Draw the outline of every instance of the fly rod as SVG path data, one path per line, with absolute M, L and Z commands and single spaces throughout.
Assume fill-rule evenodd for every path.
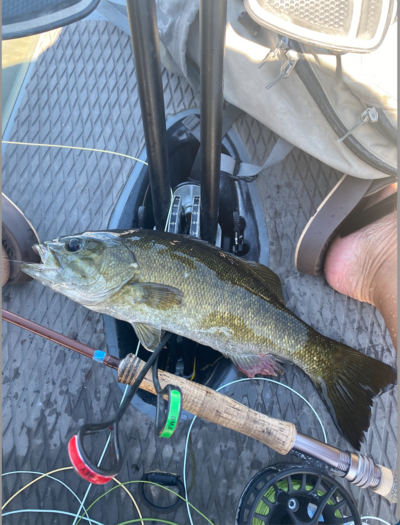
M 293 424 L 275 419 L 251 409 L 236 401 L 207 387 L 187 380 L 181 377 L 159 370 L 158 380 L 163 390 L 171 384 L 182 392 L 182 408 L 203 419 L 236 431 L 260 441 L 280 454 L 285 455 L 292 451 L 297 451 L 324 462 L 334 469 L 336 474 L 361 488 L 370 488 L 393 503 L 397 503 L 397 472 L 380 465 L 376 465 L 373 460 L 361 454 L 341 450 L 298 432 Z M 97 350 L 3 309 L 2 318 L 7 321 L 57 343 L 116 370 L 118 382 L 130 385 L 137 385 L 140 378 L 139 388 L 154 394 L 160 393 L 159 387 L 156 389 L 151 372 L 148 368 L 148 364 L 132 354 L 121 360 L 102 351 Z M 99 478 L 98 483 L 107 482 Z

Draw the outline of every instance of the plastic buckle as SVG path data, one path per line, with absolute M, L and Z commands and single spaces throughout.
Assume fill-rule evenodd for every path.
M 240 177 L 238 177 L 239 169 L 240 171 L 240 166 L 242 162 L 239 160 L 235 159 L 235 165 L 234 170 L 232 176 L 235 180 L 240 180 Z

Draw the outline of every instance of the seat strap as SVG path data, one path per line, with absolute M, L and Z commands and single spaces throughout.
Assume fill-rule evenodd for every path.
M 260 167 L 252 164 L 242 163 L 227 155 L 221 153 L 221 165 L 220 169 L 233 179 L 238 180 L 243 180 L 246 182 L 252 182 L 258 177 L 259 173 L 276 165 L 283 161 L 294 146 L 281 137 L 279 137 L 264 165 Z M 224 137 L 239 115 L 243 111 L 235 106 L 229 105 L 224 112 L 223 120 L 222 137 Z M 187 130 L 191 132 L 196 139 L 200 142 L 200 119 L 195 115 L 191 115 L 184 119 L 183 123 Z M 201 173 L 200 174 L 201 162 L 201 144 L 192 167 L 190 178 L 192 180 L 200 181 Z
M 242 112 L 242 110 L 231 104 L 223 111 L 222 132 L 222 139 L 224 137 Z M 187 130 L 191 132 L 196 139 L 200 142 L 200 119 L 195 115 L 190 115 L 182 121 Z M 189 178 L 190 180 L 200 181 L 201 177 L 201 143 L 194 161 Z

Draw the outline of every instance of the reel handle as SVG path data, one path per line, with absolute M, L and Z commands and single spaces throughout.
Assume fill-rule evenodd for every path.
M 122 457 L 120 453 L 118 439 L 118 422 L 106 422 L 99 424 L 85 424 L 79 429 L 78 434 L 72 437 L 68 445 L 68 451 L 71 463 L 75 470 L 82 478 L 91 483 L 98 484 L 105 484 L 112 480 L 118 473 L 122 465 Z M 96 433 L 110 428 L 110 443 L 108 448 L 109 462 L 110 466 L 108 469 L 102 468 L 92 463 L 84 448 L 83 439 L 85 435 Z
M 386 498 L 390 503 L 397 503 L 398 501 L 397 471 L 384 467 L 380 465 L 377 465 L 381 472 L 381 480 L 378 486 L 371 489 L 375 492 Z

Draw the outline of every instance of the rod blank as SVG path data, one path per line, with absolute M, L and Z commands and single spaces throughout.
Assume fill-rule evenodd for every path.
M 26 319 L 4 309 L 2 309 L 2 318 L 7 321 L 22 328 L 70 349 L 92 359 L 96 350 L 89 346 L 63 335 L 48 328 Z M 102 363 L 112 368 L 117 370 L 120 360 L 108 354 L 107 353 Z
M 292 450 L 296 450 L 326 463 L 342 473 L 342 477 L 362 488 L 370 488 L 392 503 L 397 503 L 397 473 L 380 465 L 375 465 L 371 459 L 359 454 L 342 451 L 298 432 L 292 423 L 281 421 L 255 411 L 209 388 L 163 371 L 158 371 L 162 389 L 168 384 L 175 384 L 181 388 L 183 395 L 183 408 L 204 419 L 234 430 L 258 440 L 282 454 L 287 454 Z M 95 349 L 3 309 L 2 318 L 7 321 L 88 357 L 93 358 Z M 123 361 L 106 353 L 103 360 L 104 364 L 118 371 L 117 380 L 125 384 L 133 384 L 145 363 L 130 353 Z M 140 388 L 156 394 L 150 371 L 141 382 Z

